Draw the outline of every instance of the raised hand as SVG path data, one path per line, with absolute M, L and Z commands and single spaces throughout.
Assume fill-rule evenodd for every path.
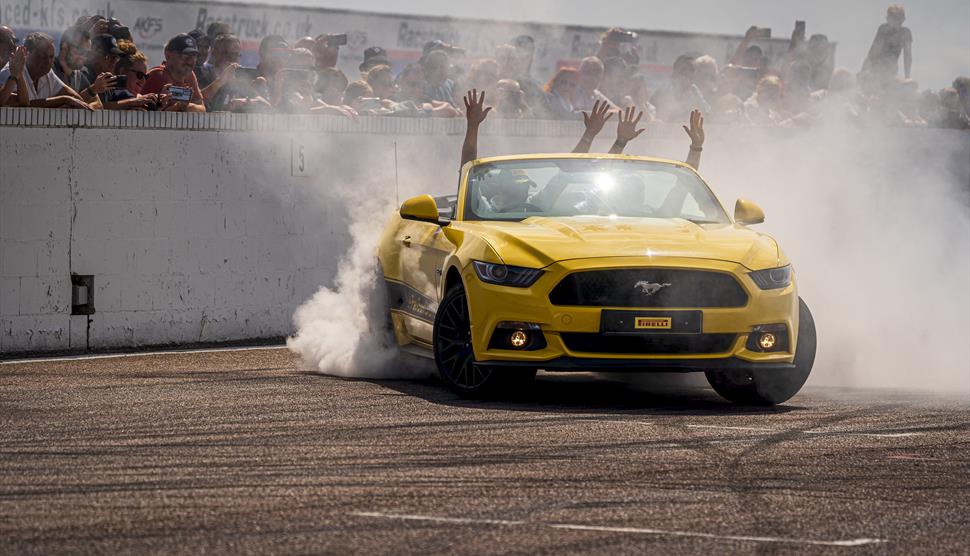
M 636 127 L 640 121 L 643 115 L 643 110 L 638 113 L 634 106 L 631 106 L 621 111 L 617 127 L 617 142 L 626 143 L 634 139 L 644 132 L 646 128 L 637 129 Z
M 238 63 L 231 63 L 226 67 L 218 77 L 217 80 L 223 83 L 234 80 L 236 75 L 236 70 L 242 66 Z
M 96 94 L 100 94 L 104 92 L 108 89 L 114 87 L 118 78 L 107 71 L 98 75 L 94 83 L 90 87 L 90 91 Z
M 473 89 L 464 96 L 465 113 L 466 119 L 469 125 L 477 125 L 484 121 L 488 114 L 492 109 L 492 107 L 484 107 L 485 92 L 478 93 L 477 89 Z
M 596 100 L 590 113 L 582 112 L 587 135 L 591 138 L 598 134 L 602 129 L 607 121 L 611 118 L 613 114 L 610 110 L 610 104 L 605 101 Z
M 22 46 L 18 46 L 9 61 L 10 69 L 10 75 L 18 78 L 22 75 L 25 64 L 26 63 L 27 53 L 26 47 Z
M 703 146 L 705 139 L 705 133 L 703 127 L 704 119 L 699 109 L 693 109 L 690 115 L 690 127 L 686 126 L 682 126 L 685 131 L 691 139 L 691 148 L 699 149 Z

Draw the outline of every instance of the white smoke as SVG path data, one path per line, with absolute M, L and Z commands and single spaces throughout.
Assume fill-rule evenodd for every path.
M 970 223 L 967 136 L 961 133 L 907 129 L 863 129 L 841 125 L 789 132 L 733 134 L 730 141 L 714 141 L 702 168 L 725 203 L 740 195 L 760 202 L 767 212 L 766 224 L 755 228 L 773 235 L 794 262 L 801 295 L 813 311 L 818 329 L 819 353 L 809 384 L 854 387 L 923 389 L 970 394 Z

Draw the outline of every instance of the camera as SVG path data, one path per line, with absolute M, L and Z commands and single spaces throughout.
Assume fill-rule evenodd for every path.
M 344 46 L 348 44 L 348 37 L 346 33 L 341 34 L 330 34 L 324 36 L 324 41 L 327 46 Z
M 127 86 L 127 81 L 128 79 L 127 75 L 121 75 L 115 77 L 115 84 L 113 88 L 118 89 L 125 89 Z
M 173 86 L 169 88 L 169 93 L 172 99 L 176 101 L 182 102 L 186 102 L 191 100 L 193 95 L 192 89 L 185 87 L 181 87 Z

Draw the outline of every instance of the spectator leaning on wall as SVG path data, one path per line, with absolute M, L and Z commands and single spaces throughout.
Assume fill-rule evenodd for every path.
M 44 33 L 32 33 L 25 38 L 26 59 L 24 66 L 20 73 L 23 81 L 17 80 L 17 96 L 20 107 L 24 105 L 22 94 L 26 96 L 29 106 L 33 107 L 62 108 L 75 108 L 92 110 L 91 106 L 83 102 L 78 93 L 62 82 L 52 70 L 54 59 L 54 39 Z M 11 76 L 11 68 L 9 63 L 0 72 L 0 82 L 7 82 Z M 27 90 L 20 86 L 21 82 Z
M 169 111 L 206 112 L 203 102 L 203 97 L 194 72 L 195 62 L 199 52 L 194 39 L 186 34 L 180 34 L 169 40 L 165 48 L 165 61 L 159 66 L 152 69 L 148 75 L 148 79 L 142 89 L 142 94 L 163 94 L 163 105 L 162 110 Z M 181 100 L 172 96 L 173 88 L 189 89 L 189 100 Z

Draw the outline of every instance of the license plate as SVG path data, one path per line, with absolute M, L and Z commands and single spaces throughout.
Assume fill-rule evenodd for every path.
M 635 323 L 634 328 L 639 330 L 643 329 L 648 330 L 669 330 L 672 326 L 672 319 L 668 317 L 635 317 Z
M 631 335 L 667 333 L 678 334 L 697 334 L 702 332 L 702 311 L 696 310 L 670 311 L 620 310 L 601 310 L 601 333 L 605 335 Z

